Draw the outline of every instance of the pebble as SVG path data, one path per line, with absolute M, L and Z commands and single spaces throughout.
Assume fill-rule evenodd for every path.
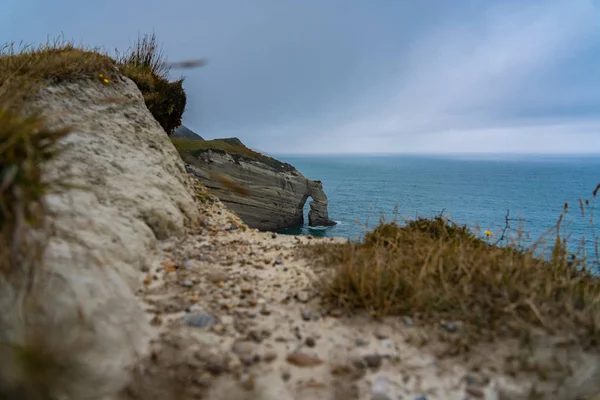
M 453 333 L 457 331 L 458 329 L 458 327 L 456 323 L 452 322 L 442 322 L 441 325 L 447 332 Z
M 371 354 L 363 357 L 363 359 L 366 365 L 371 368 L 379 368 L 382 364 L 382 356 L 378 354 Z
M 182 286 L 187 287 L 188 287 L 188 288 L 193 286 L 194 285 L 192 281 L 188 279 L 187 279 L 182 282 Z
M 316 342 L 314 338 L 309 336 L 305 340 L 305 344 L 309 347 L 314 347 L 316 344 Z
M 467 386 L 465 391 L 470 395 L 477 398 L 483 398 L 484 396 L 484 392 L 479 388 L 475 386 Z
M 277 234 L 276 233 L 272 233 L 271 238 L 273 239 L 277 238 Z
M 309 321 L 313 318 L 313 314 L 311 311 L 304 309 L 300 311 L 301 317 L 304 321 Z
M 232 344 L 231 351 L 235 354 L 239 356 L 242 355 L 253 355 L 256 349 L 256 345 L 253 342 L 244 340 L 237 340 Z
M 248 332 L 247 339 L 251 340 L 257 343 L 261 343 L 264 339 L 265 337 L 263 333 L 256 330 L 250 330 L 252 331 Z
M 225 368 L 223 364 L 219 362 L 213 361 L 209 361 L 211 362 L 206 363 L 205 367 L 206 371 L 207 371 L 215 375 L 218 375 L 224 372 Z
M 305 303 L 309 301 L 309 295 L 307 292 L 303 291 L 304 292 L 299 292 L 296 297 L 297 297 L 298 301 Z
M 330 311 L 329 314 L 331 317 L 338 318 L 343 316 L 344 312 L 342 309 L 334 309 Z
M 375 337 L 378 339 L 386 339 L 392 336 L 393 332 L 392 328 L 388 326 L 382 326 L 377 329 L 374 333 Z
M 209 282 L 214 283 L 224 282 L 228 280 L 228 275 L 226 272 L 222 271 L 215 271 L 208 273 L 206 277 Z
M 355 340 L 355 345 L 359 347 L 363 347 L 368 346 L 369 343 L 363 339 L 359 338 L 358 338 L 356 339 Z
M 391 400 L 393 399 L 386 394 L 377 392 L 377 393 L 372 394 L 371 399 L 372 400 Z
M 289 363 L 299 367 L 311 367 L 323 364 L 323 361 L 320 359 L 318 357 L 299 352 L 289 353 L 285 360 Z
M 210 314 L 206 313 L 198 313 L 194 314 L 189 314 L 183 317 L 184 321 L 189 325 L 194 327 L 203 328 L 208 328 L 216 323 L 216 318 Z
M 414 321 L 411 317 L 405 316 L 403 319 L 405 325 L 408 326 L 414 326 Z
M 386 394 L 390 388 L 390 381 L 387 377 L 383 376 L 377 376 L 371 386 L 371 392 L 373 396 L 372 399 L 381 399 L 390 398 Z M 374 397 L 378 395 L 382 395 L 386 397 Z
M 263 356 L 263 360 L 268 363 L 272 362 L 273 361 L 277 358 L 277 353 L 274 351 L 266 351 L 264 355 Z
M 260 310 L 260 314 L 266 316 L 270 315 L 272 311 L 271 310 L 268 306 L 265 306 Z
M 286 371 L 284 371 L 281 376 L 283 381 L 287 381 L 291 379 L 291 375 L 290 372 Z

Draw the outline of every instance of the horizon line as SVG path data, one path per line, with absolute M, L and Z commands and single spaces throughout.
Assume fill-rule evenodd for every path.
M 397 155 L 434 156 L 478 155 L 497 156 L 588 156 L 600 156 L 600 151 L 596 152 L 582 152 L 560 153 L 552 153 L 548 152 L 544 153 L 528 152 L 349 152 L 327 153 L 297 153 L 275 152 L 262 152 L 265 154 L 284 156 L 339 156 L 350 155 L 379 156 L 383 156 L 388 155 L 393 156 Z

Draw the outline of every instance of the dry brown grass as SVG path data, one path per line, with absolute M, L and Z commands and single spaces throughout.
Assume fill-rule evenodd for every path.
M 550 256 L 542 259 L 539 251 L 544 241 L 526 249 L 518 240 L 499 246 L 440 216 L 432 219 L 417 219 L 404 225 L 383 222 L 358 243 L 308 245 L 301 250 L 303 255 L 328 268 L 329 276 L 317 285 L 331 305 L 352 310 L 365 310 L 376 316 L 393 315 L 412 315 L 426 322 L 454 321 L 465 324 L 470 332 L 476 336 L 486 333 L 499 334 L 522 334 L 525 327 L 538 327 L 550 332 L 574 333 L 588 345 L 597 346 L 600 342 L 600 280 L 584 268 L 591 260 L 569 253 L 564 232 L 560 226 L 565 215 L 561 215 L 549 250 Z
M 97 49 L 86 49 L 75 46 L 73 42 L 61 40 L 54 40 L 38 46 L 20 45 L 9 43 L 0 46 L 0 87 L 6 93 L 24 93 L 30 90 L 32 86 L 61 81 L 85 78 L 102 79 L 101 74 L 108 79 L 114 78 L 118 72 L 115 66 L 115 61 Z

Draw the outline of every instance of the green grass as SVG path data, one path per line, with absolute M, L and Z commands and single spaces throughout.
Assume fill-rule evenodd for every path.
M 297 170 L 288 163 L 281 162 L 275 159 L 252 150 L 243 145 L 237 138 L 206 140 L 187 139 L 179 138 L 172 138 L 173 143 L 177 149 L 182 155 L 186 154 L 194 156 L 197 156 L 209 150 L 218 153 L 231 155 L 235 160 L 252 161 L 258 161 L 270 166 L 277 171 L 281 171 L 292 172 Z
M 477 339 L 502 335 L 520 335 L 532 328 L 540 328 L 550 333 L 564 333 L 576 335 L 583 344 L 597 348 L 600 344 L 600 279 L 585 268 L 591 260 L 571 251 L 566 246 L 566 234 L 561 227 L 565 215 L 561 215 L 555 228 L 556 234 L 552 240 L 540 241 L 537 246 L 525 247 L 518 238 L 501 246 L 493 242 L 491 237 L 485 238 L 440 216 L 432 219 L 421 218 L 401 224 L 383 221 L 360 241 L 341 244 L 320 244 L 302 246 L 300 254 L 326 270 L 325 278 L 316 283 L 328 304 L 351 311 L 366 311 L 378 317 L 389 315 L 410 315 L 426 323 L 438 323 L 444 319 L 465 324 L 465 332 Z M 542 258 L 539 249 L 546 244 L 549 248 L 548 257 Z

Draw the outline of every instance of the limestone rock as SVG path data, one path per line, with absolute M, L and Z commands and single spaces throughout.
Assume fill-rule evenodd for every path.
M 224 204 L 238 215 L 249 227 L 261 230 L 277 230 L 300 225 L 304 223 L 303 209 L 306 201 L 311 198 L 308 222 L 310 226 L 331 226 L 336 224 L 328 218 L 328 201 L 321 182 L 308 179 L 289 164 L 274 162 L 268 164 L 260 161 L 228 154 L 220 151 L 207 150 L 193 157 L 186 157 L 188 170 L 216 195 Z M 229 189 L 217 176 L 224 176 L 233 183 L 241 186 L 248 190 L 248 194 L 241 194 Z
M 37 235 L 48 242 L 40 263 L 23 266 L 0 278 L 0 344 L 25 347 L 42 346 L 53 357 L 70 367 L 51 379 L 60 392 L 51 397 L 100 399 L 110 398 L 128 382 L 126 368 L 135 363 L 138 356 L 145 356 L 148 349 L 149 323 L 133 293 L 141 282 L 139 271 L 156 260 L 154 250 L 158 240 L 183 234 L 187 225 L 198 218 L 198 211 L 187 186 L 184 165 L 167 135 L 149 112 L 137 87 L 131 80 L 123 77 L 106 84 L 91 80 L 79 80 L 57 84 L 42 89 L 30 102 L 31 109 L 43 110 L 53 124 L 74 126 L 74 131 L 64 139 L 65 151 L 45 171 L 48 179 L 67 175 L 67 189 L 47 197 L 49 213 L 45 230 Z M 4 385 L 25 386 L 34 385 L 28 372 L 10 361 L 5 348 L 0 348 L 0 372 L 8 370 L 15 374 L 0 378 Z M 118 98 L 125 101 L 111 102 L 108 98 Z

